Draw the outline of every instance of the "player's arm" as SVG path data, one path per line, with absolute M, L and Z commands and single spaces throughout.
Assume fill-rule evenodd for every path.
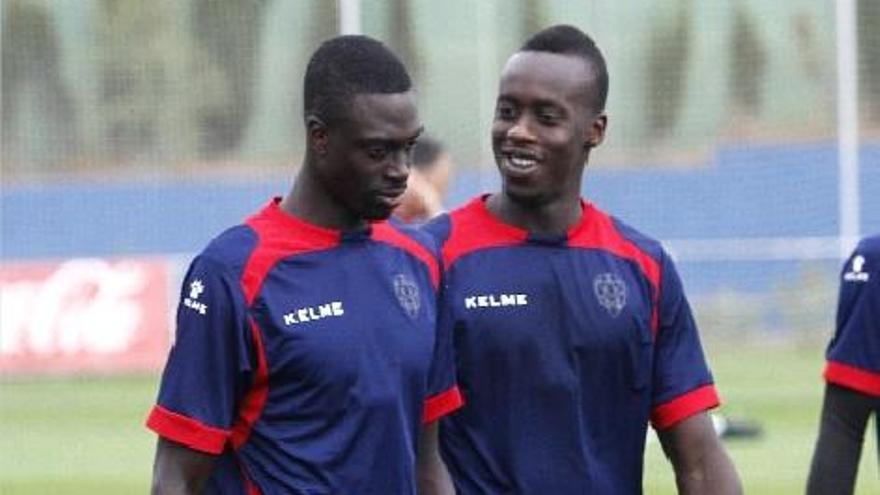
M 681 421 L 669 428 L 658 433 L 663 449 L 673 466 L 679 493 L 685 495 L 717 495 L 742 494 L 742 489 L 738 476 L 729 457 L 723 448 L 715 432 L 710 418 L 707 413 L 701 412 Z
M 229 444 L 236 402 L 252 381 L 252 347 L 244 326 L 244 305 L 232 279 L 223 266 L 210 259 L 198 257 L 191 265 L 185 277 L 177 317 L 176 337 L 163 372 L 157 401 L 147 419 L 146 426 L 159 435 L 153 467 L 152 494 L 202 493 L 212 473 L 214 462 Z
M 824 395 L 819 432 L 807 485 L 807 495 L 853 493 L 867 422 L 872 411 L 880 411 L 880 375 L 876 358 L 880 355 L 876 337 L 880 332 L 880 253 L 877 248 L 878 237 L 863 240 L 844 265 L 839 295 L 835 336 L 829 345 L 824 376 L 827 382 Z
M 652 421 L 664 450 L 674 468 L 679 494 L 725 495 L 742 493 L 741 485 L 733 465 L 715 433 L 708 411 L 720 403 L 703 352 L 695 322 L 672 260 L 664 254 L 662 262 L 659 321 L 655 344 L 654 389 L 655 397 Z
M 451 495 L 455 493 L 452 482 L 447 469 L 439 453 L 439 442 L 438 438 L 439 422 L 435 421 L 423 426 L 419 440 L 417 472 L 418 478 L 418 489 L 420 495 Z
M 206 483 L 211 473 L 216 456 L 191 449 L 181 444 L 159 437 L 154 462 L 151 494 L 156 495 L 174 495 L 199 494 L 203 492 Z
M 807 495 L 853 493 L 866 426 L 872 410 L 879 405 L 880 399 L 852 390 L 832 384 L 827 384 L 823 404 L 819 436 L 816 445 L 808 481 Z

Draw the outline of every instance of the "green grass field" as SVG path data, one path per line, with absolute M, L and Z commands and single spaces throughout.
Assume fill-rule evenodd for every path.
M 155 395 L 156 377 L 55 379 L 0 382 L 0 493 L 5 495 L 61 493 L 66 494 L 124 494 L 147 493 L 155 437 L 143 427 L 143 421 Z M 822 386 L 819 380 L 822 352 L 820 348 L 747 348 L 732 352 L 709 346 L 712 364 L 726 403 L 725 413 L 760 421 L 766 434 L 760 439 L 726 442 L 749 494 L 761 495 L 802 494 L 812 451 Z M 675 494 L 672 472 L 655 441 L 647 448 L 645 494 Z M 871 433 L 865 442 L 857 494 L 880 494 L 875 438 Z

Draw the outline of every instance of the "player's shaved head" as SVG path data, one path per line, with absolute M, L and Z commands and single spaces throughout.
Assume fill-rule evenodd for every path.
M 346 109 L 355 94 L 385 94 L 402 93 L 411 89 L 412 83 L 406 68 L 397 56 L 381 42 L 365 36 L 357 35 L 347 35 L 334 38 L 323 43 L 310 59 L 306 72 L 304 83 L 304 117 L 316 116 L 327 124 L 346 116 Z
M 584 60 L 591 69 L 595 78 L 595 94 L 590 105 L 597 111 L 603 111 L 606 103 L 609 81 L 605 60 L 601 52 L 592 39 L 578 28 L 568 25 L 555 25 L 536 33 L 523 44 L 519 51 L 544 52 L 578 57 Z

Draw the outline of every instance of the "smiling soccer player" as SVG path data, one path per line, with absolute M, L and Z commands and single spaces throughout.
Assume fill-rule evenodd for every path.
M 733 465 L 721 446 L 706 412 L 719 402 L 692 317 L 673 263 L 660 245 L 580 197 L 582 176 L 590 151 L 602 142 L 608 124 L 604 108 L 609 83 L 604 59 L 592 40 L 573 26 L 556 26 L 536 34 L 508 61 L 501 74 L 491 135 L 502 191 L 477 198 L 425 227 L 441 241 L 447 284 L 441 318 L 454 333 L 459 383 L 468 406 L 441 421 L 441 448 L 459 494 L 640 494 L 647 423 L 652 422 L 674 467 L 681 493 L 722 495 L 741 492 Z

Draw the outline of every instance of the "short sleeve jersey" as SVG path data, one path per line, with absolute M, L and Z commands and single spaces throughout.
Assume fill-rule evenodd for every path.
M 467 406 L 441 420 L 441 449 L 459 494 L 510 493 L 533 494 L 640 493 L 646 432 L 649 421 L 658 429 L 668 428 L 697 413 L 718 405 L 718 399 L 690 310 L 672 262 L 659 245 L 584 201 L 582 219 L 564 237 L 539 236 L 503 223 L 486 208 L 484 196 L 426 226 L 441 243 L 447 284 L 441 310 L 442 325 L 452 327 L 459 384 Z
M 436 332 L 436 309 L 440 272 L 430 237 L 383 221 L 357 232 L 341 232 L 317 227 L 281 211 L 277 197 L 262 211 L 216 238 L 192 263 L 184 280 L 177 320 L 176 339 L 163 374 L 158 399 L 147 420 L 148 427 L 164 437 L 193 449 L 219 456 L 206 493 L 365 494 L 416 494 L 414 468 L 418 429 L 423 422 L 431 422 L 459 407 L 462 402 L 455 383 L 450 339 Z
M 840 289 L 836 321 L 835 333 L 827 349 L 827 359 L 824 377 L 828 382 L 880 398 L 880 235 L 863 239 L 846 262 L 841 273 Z

